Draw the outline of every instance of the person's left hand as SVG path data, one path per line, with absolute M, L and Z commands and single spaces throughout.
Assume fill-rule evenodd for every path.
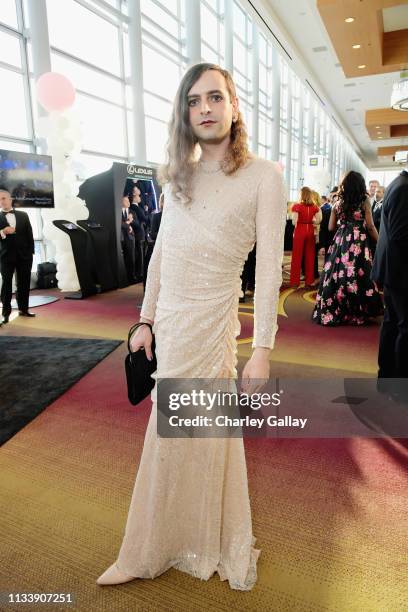
M 242 383 L 241 388 L 242 392 L 249 394 L 254 393 L 260 390 L 268 380 L 270 373 L 270 363 L 269 359 L 270 349 L 261 347 L 255 349 L 251 357 L 246 364 L 242 373 Z

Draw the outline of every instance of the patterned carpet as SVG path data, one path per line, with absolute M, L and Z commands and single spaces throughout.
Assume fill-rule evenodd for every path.
M 407 477 L 408 457 L 406 442 L 391 440 L 247 440 L 246 447 L 254 530 L 261 553 L 257 586 L 250 592 L 233 591 L 215 576 L 205 583 L 173 569 L 153 581 L 136 580 L 125 585 L 101 589 L 94 583 L 97 576 L 114 560 L 120 544 L 150 408 L 147 400 L 140 409 L 128 405 L 122 363 L 125 349 L 123 344 L 0 449 L 0 541 L 0 591 L 74 593 L 75 604 L 71 609 L 86 611 L 190 611 L 215 610 L 312 612 L 394 612 L 408 610 L 406 541 L 408 534 L 406 512 L 408 497 Z M 312 305 L 302 290 L 281 299 L 280 331 L 273 357 L 273 374 L 307 376 L 373 376 L 376 368 L 377 324 L 362 328 L 323 329 L 309 322 Z M 64 300 L 36 309 L 36 320 L 14 319 L 0 334 L 122 339 L 136 316 L 135 287 L 76 302 Z M 242 330 L 239 348 L 241 363 L 249 352 L 253 309 L 250 302 L 242 306 Z M 21 606 L 3 606 L 1 610 L 21 609 Z M 66 605 L 51 609 L 69 609 Z

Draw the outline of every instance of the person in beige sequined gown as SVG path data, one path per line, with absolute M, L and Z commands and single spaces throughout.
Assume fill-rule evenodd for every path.
M 149 267 L 140 320 L 153 323 L 156 342 L 157 370 L 153 378 L 236 378 L 237 337 L 240 331 L 238 303 L 241 292 L 241 273 L 248 254 L 256 240 L 257 250 L 253 352 L 242 373 L 248 392 L 255 380 L 269 377 L 269 357 L 277 329 L 277 310 L 282 274 L 283 239 L 286 216 L 286 200 L 282 174 L 277 164 L 251 156 L 247 150 L 245 129 L 232 80 L 227 72 L 212 64 L 201 64 L 191 67 L 180 84 L 169 130 L 169 162 L 165 168 L 164 207 L 160 229 Z M 250 590 L 256 582 L 259 551 L 254 546 L 243 438 L 170 439 L 157 437 L 156 385 L 152 393 L 152 409 L 129 511 L 125 534 L 117 560 L 97 581 L 101 585 L 124 583 L 136 578 L 154 578 L 172 567 L 207 581 L 215 572 L 234 589 Z M 132 340 L 134 350 L 142 346 L 150 356 L 151 333 L 148 326 L 141 326 Z M 201 158 L 195 158 L 198 146 Z

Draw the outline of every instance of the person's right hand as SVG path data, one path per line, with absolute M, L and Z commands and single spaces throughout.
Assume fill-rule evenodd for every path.
M 4 234 L 14 234 L 16 230 L 15 231 L 15 227 L 9 226 L 7 226 L 2 230 Z
M 148 325 L 144 324 L 137 328 L 131 337 L 130 343 L 130 347 L 132 352 L 136 352 L 138 350 L 145 350 L 146 356 L 150 361 L 153 359 L 153 355 L 151 347 L 152 343 L 152 334 L 150 329 Z

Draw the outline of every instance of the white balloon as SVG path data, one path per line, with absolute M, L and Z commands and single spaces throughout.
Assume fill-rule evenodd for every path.
M 78 188 L 73 157 L 81 151 L 82 126 L 80 118 L 74 108 L 67 111 L 52 111 L 46 119 L 41 119 L 38 123 L 38 133 L 43 135 L 47 139 L 48 153 L 52 155 L 53 165 L 55 209 L 49 210 L 43 210 L 42 215 L 44 222 L 43 236 L 54 246 L 57 266 L 57 273 L 58 285 L 61 291 L 75 291 L 79 289 L 79 285 L 70 240 L 67 234 L 53 225 L 52 220 L 66 220 L 74 223 L 80 219 L 88 219 L 89 213 L 84 202 L 77 197 Z

